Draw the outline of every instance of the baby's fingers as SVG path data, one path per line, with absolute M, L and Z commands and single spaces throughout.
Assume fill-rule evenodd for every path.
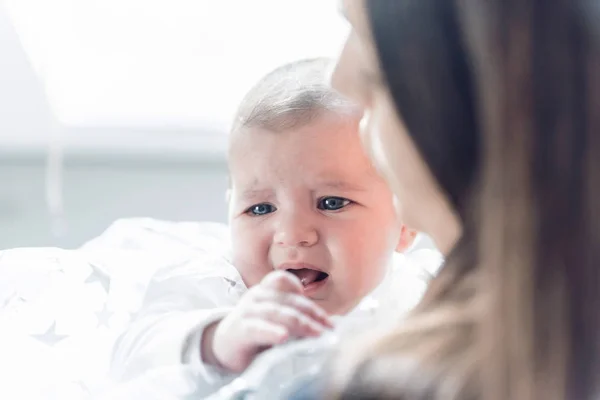
M 290 335 L 297 337 L 304 337 L 317 336 L 323 333 L 328 327 L 293 308 L 283 305 L 267 302 L 258 304 L 253 313 L 256 317 L 265 319 L 276 324 L 281 325 L 286 328 Z
M 257 318 L 251 318 L 246 321 L 244 325 L 244 340 L 249 342 L 258 347 L 267 346 L 271 346 L 284 343 L 289 337 L 289 332 L 285 327 L 265 319 Z
M 261 283 L 261 285 L 263 288 L 279 292 L 302 293 L 303 287 L 299 279 L 294 275 L 288 272 L 284 271 L 275 271 L 270 273 L 265 277 Z
M 278 293 L 276 301 L 281 304 L 283 304 L 297 310 L 328 328 L 333 328 L 334 324 L 328 314 L 318 305 L 313 301 L 306 297 L 289 293 Z
M 253 299 L 256 301 L 276 302 L 298 310 L 302 313 L 329 328 L 333 328 L 333 324 L 328 314 L 319 306 L 313 301 L 307 298 L 303 294 L 303 287 L 298 278 L 294 275 L 285 271 L 274 271 L 266 276 L 261 283 L 259 289 L 254 291 Z

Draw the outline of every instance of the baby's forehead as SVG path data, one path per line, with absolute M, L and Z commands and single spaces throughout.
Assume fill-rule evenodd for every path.
M 273 193 L 285 191 L 329 191 L 343 193 L 354 193 L 367 192 L 382 184 L 384 180 L 371 168 L 352 172 L 341 170 L 336 171 L 323 169 L 321 173 L 299 172 L 295 175 L 278 174 L 277 172 L 264 174 L 255 170 L 240 170 L 230 173 L 229 182 L 230 188 L 234 188 L 239 195 L 243 194 L 247 197 L 266 195 Z
M 334 118 L 321 119 L 293 130 L 275 132 L 260 128 L 245 128 L 234 133 L 231 137 L 232 141 L 228 158 L 230 173 L 237 186 L 256 186 L 255 181 L 266 182 L 273 186 L 284 184 L 288 181 L 308 184 L 312 186 L 335 186 L 366 185 L 380 179 L 371 161 L 362 147 L 358 131 L 358 121 L 354 119 Z
M 241 128 L 231 133 L 229 140 L 228 160 L 230 164 L 241 160 L 252 159 L 260 159 L 266 157 L 289 157 L 300 156 L 314 160 L 315 157 L 322 157 L 328 159 L 345 154 L 351 155 L 358 162 L 367 155 L 362 147 L 359 132 L 359 119 L 340 115 L 330 114 L 293 128 L 279 131 L 258 126 Z

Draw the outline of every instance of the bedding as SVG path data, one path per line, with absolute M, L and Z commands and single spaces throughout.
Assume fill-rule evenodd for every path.
M 0 399 L 75 399 L 86 398 L 92 391 L 97 390 L 108 367 L 112 340 L 129 319 L 129 312 L 120 306 L 110 291 L 110 278 L 99 264 L 82 256 L 77 252 L 50 248 L 26 249 L 0 251 L 0 355 L 0 374 L 2 381 L 0 388 Z
M 101 235 L 76 250 L 65 250 L 53 248 L 25 248 L 0 251 L 0 353 L 1 399 L 86 399 L 110 386 L 108 375 L 113 342 L 141 304 L 146 285 L 155 270 L 170 263 L 181 263 L 204 251 L 227 251 L 227 228 L 223 225 L 211 223 L 175 223 L 142 218 L 117 221 Z

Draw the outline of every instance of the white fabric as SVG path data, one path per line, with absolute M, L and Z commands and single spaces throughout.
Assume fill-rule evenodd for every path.
M 234 307 L 246 289 L 236 269 L 223 259 L 206 256 L 199 256 L 195 259 L 182 265 L 171 265 L 159 270 L 150 282 L 141 311 L 126 331 L 117 342 L 113 359 L 113 378 L 118 381 L 128 380 L 154 368 L 180 364 L 186 359 L 202 368 L 208 385 L 219 384 L 221 380 L 209 371 L 200 362 L 199 346 L 191 340 L 190 336 L 203 331 L 204 327 L 223 316 L 229 308 Z
M 0 372 L 3 378 L 0 387 L 0 399 L 84 399 L 105 389 L 112 357 L 112 371 L 115 377 L 125 379 L 154 366 L 176 363 L 185 363 L 201 372 L 204 380 L 218 387 L 230 378 L 200 363 L 199 339 L 205 325 L 221 317 L 234 305 L 245 290 L 238 273 L 228 261 L 228 230 L 225 225 L 210 223 L 177 223 L 143 219 L 129 219 L 116 222 L 103 234 L 78 250 L 44 249 L 15 249 L 0 252 Z M 403 306 L 410 308 L 425 287 L 419 267 L 400 269 L 401 273 L 385 281 L 389 288 L 381 292 L 401 294 L 398 298 Z M 436 263 L 435 258 L 427 256 L 425 263 Z M 132 317 L 135 322 L 121 335 Z M 383 296 L 380 304 L 392 304 Z M 112 346 L 121 334 L 117 346 Z
M 102 235 L 77 250 L 67 250 L 52 248 L 25 248 L 0 251 L 0 371 L 1 380 L 0 399 L 59 399 L 64 400 L 88 398 L 90 394 L 102 391 L 106 386 L 114 343 L 133 315 L 138 312 L 149 281 L 156 271 L 168 265 L 184 264 L 209 252 L 214 255 L 222 254 L 228 230 L 225 225 L 210 223 L 171 223 L 142 218 L 117 221 Z M 188 326 L 183 318 L 179 324 Z
M 147 372 L 151 369 L 185 363 L 194 366 L 208 388 L 216 389 L 233 378 L 201 363 L 200 340 L 204 328 L 224 315 L 228 308 L 235 306 L 247 289 L 237 271 L 228 260 L 226 251 L 217 256 L 207 253 L 187 263 L 167 265 L 159 270 L 150 282 L 141 313 L 122 336 L 115 347 L 113 363 L 113 378 L 118 381 L 125 381 Z M 369 313 L 376 309 L 380 312 L 392 310 L 396 316 L 409 310 L 417 303 L 425 289 L 430 266 L 425 267 L 411 262 L 409 257 L 396 255 L 393 266 L 381 285 L 369 298 L 371 307 L 363 307 L 369 302 L 363 302 L 361 307 L 346 318 L 364 319 L 367 308 Z M 427 262 L 439 262 L 440 258 L 428 257 Z
M 101 266 L 79 252 L 48 248 L 35 249 L 17 249 L 0 252 L 0 348 L 0 374 L 2 381 L 0 388 L 0 399 L 80 399 L 101 388 L 108 370 L 111 350 L 114 340 L 129 320 L 129 312 L 110 291 L 110 280 Z

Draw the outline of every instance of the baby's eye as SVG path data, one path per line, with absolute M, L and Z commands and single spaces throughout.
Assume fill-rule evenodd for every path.
M 276 209 L 273 205 L 265 203 L 261 203 L 263 204 L 259 204 L 251 206 L 246 212 L 248 214 L 256 216 L 265 215 L 274 212 Z
M 339 210 L 351 203 L 351 201 L 347 199 L 339 197 L 325 197 L 320 199 L 318 204 L 318 208 L 322 210 L 330 211 L 334 211 Z

